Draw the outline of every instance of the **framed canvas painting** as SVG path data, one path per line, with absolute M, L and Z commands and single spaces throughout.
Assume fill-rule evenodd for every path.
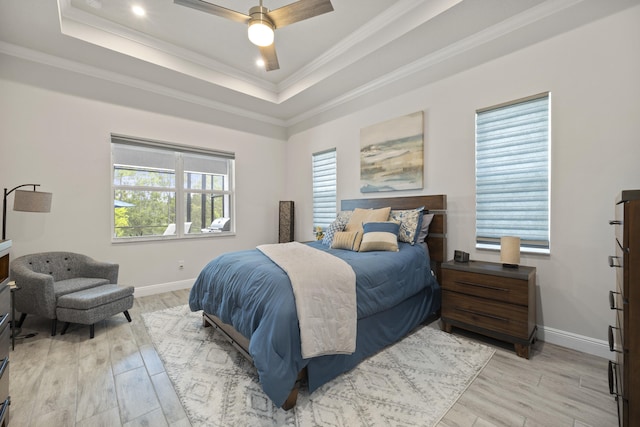
M 423 134 L 424 125 L 423 112 L 421 111 L 373 125 L 361 129 L 360 166 L 361 192 L 365 193 L 419 189 L 423 189 L 424 141 Z

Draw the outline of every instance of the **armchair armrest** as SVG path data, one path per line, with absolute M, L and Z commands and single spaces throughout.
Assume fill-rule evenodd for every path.
M 56 302 L 54 288 L 54 281 L 52 275 L 34 272 L 26 265 L 19 262 L 12 262 L 10 266 L 10 277 L 20 289 L 15 295 L 15 309 L 20 312 L 38 313 L 47 318 L 55 318 L 55 312 Z
M 109 282 L 116 285 L 118 281 L 119 265 L 120 264 L 97 261 L 89 258 L 90 259 L 86 259 L 82 266 L 82 274 L 84 277 L 103 278 L 109 280 Z

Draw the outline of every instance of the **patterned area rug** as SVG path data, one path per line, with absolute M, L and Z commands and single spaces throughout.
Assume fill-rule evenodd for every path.
M 367 359 L 354 369 L 326 384 L 310 395 L 303 385 L 300 391 L 296 407 L 289 412 L 275 407 L 261 389 L 255 368 L 213 328 L 203 328 L 201 313 L 192 313 L 186 305 L 142 315 L 148 331 L 170 377 L 193 426 L 292 426 L 301 427 L 324 426 L 435 426 L 493 356 L 494 350 L 486 346 L 440 331 L 435 323 L 418 329 L 398 343 Z

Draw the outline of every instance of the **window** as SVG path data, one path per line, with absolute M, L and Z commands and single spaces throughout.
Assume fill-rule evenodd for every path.
M 336 155 L 336 149 L 313 154 L 312 158 L 313 182 L 313 219 L 314 227 L 319 226 L 325 229 L 335 220 L 337 212 L 336 208 L 337 188 L 337 183 L 336 170 L 337 166 Z
M 549 216 L 550 94 L 545 93 L 517 101 L 477 111 L 476 116 L 476 248 L 499 248 L 501 236 L 520 236 L 522 251 L 549 253 L 550 245 Z
M 116 135 L 112 135 L 112 194 L 114 202 L 114 212 L 112 224 L 112 234 L 114 241 L 144 240 L 156 238 L 169 239 L 197 235 L 213 235 L 233 230 L 233 176 L 234 154 L 183 146 Z M 175 225 L 182 224 L 182 228 Z

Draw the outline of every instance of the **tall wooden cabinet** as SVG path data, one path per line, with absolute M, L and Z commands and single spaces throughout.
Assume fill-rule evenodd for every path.
M 9 359 L 11 332 L 10 322 L 14 319 L 11 319 L 10 307 L 9 270 L 9 251 L 11 247 L 11 240 L 0 240 L 0 427 L 6 427 L 9 423 L 9 407 L 11 400 L 9 396 Z
M 616 326 L 609 326 L 609 342 L 610 350 L 616 353 L 616 362 L 609 362 L 609 382 L 610 392 L 615 395 L 618 406 L 619 425 L 625 427 L 640 427 L 640 190 L 621 191 L 616 204 L 616 219 L 609 223 L 615 227 L 616 253 L 609 257 L 609 265 L 616 270 L 616 290 L 609 293 L 610 308 L 616 311 Z

